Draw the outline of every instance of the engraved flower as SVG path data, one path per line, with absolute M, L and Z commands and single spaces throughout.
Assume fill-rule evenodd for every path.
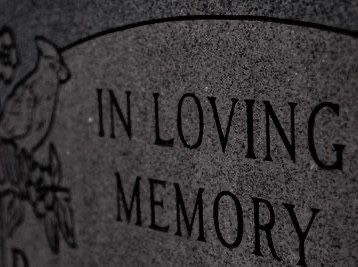
M 15 40 L 14 36 L 12 32 L 9 28 L 5 26 L 0 31 L 0 80 L 3 80 L 5 84 L 11 83 L 14 77 L 15 71 L 17 67 L 19 62 L 16 47 Z
M 33 168 L 31 176 L 27 184 L 27 192 L 28 198 L 33 208 L 35 215 L 39 218 L 43 219 L 47 240 L 51 250 L 55 253 L 59 253 L 59 235 L 61 234 L 68 245 L 73 248 L 77 246 L 75 241 L 73 212 L 70 201 L 71 201 L 69 190 L 61 186 L 62 174 L 61 166 L 57 152 L 54 146 L 51 144 L 49 154 L 49 166 L 38 166 Z

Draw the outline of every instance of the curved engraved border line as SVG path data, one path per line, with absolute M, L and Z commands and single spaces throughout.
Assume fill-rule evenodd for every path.
M 316 29 L 348 36 L 355 38 L 358 38 L 358 31 L 355 31 L 326 25 L 317 23 L 289 19 L 270 17 L 263 16 L 243 15 L 191 15 L 187 16 L 181 16 L 171 17 L 142 21 L 135 23 L 128 24 L 96 33 L 96 34 L 80 39 L 64 47 L 60 48 L 60 51 L 68 50 L 76 46 L 91 40 L 105 35 L 138 27 L 143 26 L 169 22 L 193 21 L 216 20 L 241 21 L 271 22 L 279 24 L 290 25 L 308 28 Z

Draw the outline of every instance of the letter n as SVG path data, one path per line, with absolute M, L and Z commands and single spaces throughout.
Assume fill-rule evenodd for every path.
M 127 100 L 127 121 L 125 118 L 114 94 L 113 90 L 109 90 L 110 102 L 110 111 L 111 129 L 111 133 L 110 137 L 115 139 L 115 127 L 114 112 L 114 108 L 120 119 L 129 138 L 130 140 L 132 136 L 131 116 L 130 107 L 130 92 L 126 90 Z
M 290 131 L 291 135 L 291 143 L 288 139 L 281 124 L 280 123 L 271 105 L 268 101 L 264 101 L 265 108 L 266 126 L 266 146 L 267 154 L 264 160 L 268 161 L 272 161 L 272 158 L 270 152 L 270 116 L 272 120 L 283 142 L 283 143 L 287 150 L 293 162 L 297 161 L 296 160 L 295 147 L 295 115 L 294 111 L 295 107 L 298 104 L 294 103 L 288 103 L 290 107 L 291 112 L 290 113 L 291 127 Z

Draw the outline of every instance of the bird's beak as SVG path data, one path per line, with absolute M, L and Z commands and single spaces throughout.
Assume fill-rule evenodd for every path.
M 69 80 L 71 75 L 70 76 L 70 72 L 67 67 L 63 64 L 61 64 L 60 69 L 58 71 L 58 78 L 60 83 L 64 83 L 68 81 Z
M 35 38 L 36 42 L 36 45 L 38 50 L 41 55 L 46 57 L 57 58 L 59 55 L 59 53 L 55 45 L 46 39 L 42 37 L 37 37 Z

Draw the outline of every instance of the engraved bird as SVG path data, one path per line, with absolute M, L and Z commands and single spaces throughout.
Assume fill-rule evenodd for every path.
M 31 153 L 41 146 L 50 131 L 55 114 L 59 92 L 60 85 L 66 82 L 70 77 L 70 73 L 61 55 L 59 50 L 53 43 L 42 37 L 36 37 L 36 44 L 38 52 L 38 58 L 37 63 L 34 69 L 14 86 L 14 88 L 6 99 L 0 115 L 0 138 L 7 140 L 13 140 L 21 148 Z
M 6 265 L 5 240 L 11 238 L 18 227 L 23 223 L 25 215 L 25 202 L 30 203 L 35 214 L 44 224 L 46 236 L 49 246 L 54 253 L 58 253 L 60 248 L 60 233 L 70 248 L 76 248 L 73 212 L 71 200 L 70 190 L 62 185 L 62 171 L 60 158 L 55 145 L 50 143 L 48 149 L 48 162 L 36 160 L 34 152 L 43 144 L 49 133 L 54 121 L 60 88 L 62 84 L 69 80 L 70 74 L 59 50 L 54 44 L 42 37 L 37 37 L 35 41 L 38 52 L 38 58 L 34 69 L 15 85 L 10 93 L 6 98 L 0 113 L 0 208 L 0 235 L 5 237 L 0 242 L 0 266 Z

